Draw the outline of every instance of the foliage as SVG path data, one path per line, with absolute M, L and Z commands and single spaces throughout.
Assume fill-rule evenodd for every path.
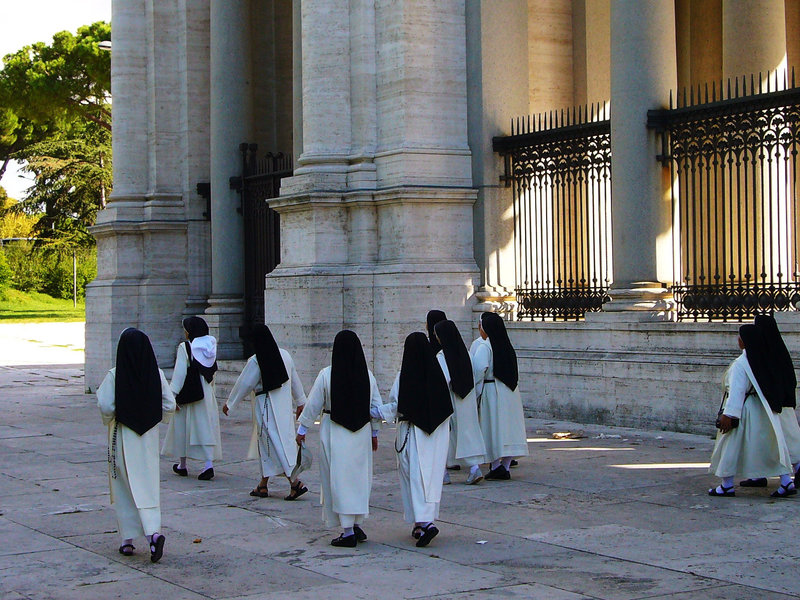
M 36 247 L 31 242 L 13 242 L 5 245 L 3 254 L 11 270 L 10 287 L 25 292 L 42 292 L 54 297 L 68 299 L 73 296 L 73 272 L 72 253 L 46 251 L 46 248 Z M 96 276 L 96 248 L 76 248 L 76 273 L 78 297 L 84 298 L 86 285 Z
M 30 215 L 19 209 L 16 201 L 7 197 L 5 190 L 0 186 L 0 238 L 4 239 L 9 238 L 25 238 L 32 237 L 33 233 L 33 229 L 38 219 L 36 215 Z
M 11 281 L 12 276 L 12 272 L 6 260 L 4 252 L 0 252 L 0 290 L 7 288 Z
M 5 290 L 4 297 L 0 297 L 0 322 L 40 322 L 55 321 L 64 322 L 85 320 L 85 305 L 80 299 L 75 309 L 72 300 L 57 299 L 37 292 L 28 293 L 13 289 Z
M 94 223 L 97 210 L 103 206 L 111 184 L 110 55 L 99 49 L 98 42 L 110 39 L 110 24 L 99 22 L 78 29 L 77 34 L 64 31 L 54 35 L 52 44 L 36 43 L 5 56 L 0 74 L 0 165 L 6 165 L 11 158 L 27 161 L 27 171 L 34 174 L 35 182 L 24 201 L 15 208 L 28 214 L 45 213 L 32 229 L 41 244 L 51 246 L 58 252 L 95 244 L 86 228 Z M 5 167 L 0 166 L 0 178 Z

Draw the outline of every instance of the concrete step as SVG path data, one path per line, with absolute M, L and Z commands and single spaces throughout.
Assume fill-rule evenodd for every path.
M 218 366 L 218 370 L 215 376 L 215 395 L 220 406 L 223 404 L 228 397 L 236 381 L 246 364 L 246 360 L 241 359 L 239 360 L 221 360 L 217 362 Z

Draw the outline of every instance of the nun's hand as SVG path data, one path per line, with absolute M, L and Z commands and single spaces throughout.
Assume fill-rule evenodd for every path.
M 302 434 L 297 434 L 296 438 L 296 442 L 299 446 L 303 444 L 305 440 L 305 434 L 301 435 Z
M 733 427 L 733 422 L 731 417 L 724 414 L 719 417 L 719 429 L 723 434 L 729 432 Z
M 373 452 L 377 451 L 378 447 L 378 438 L 379 437 L 375 436 L 371 438 L 372 440 L 372 448 Z
M 225 403 L 222 408 L 222 411 L 227 417 L 229 410 L 227 403 Z

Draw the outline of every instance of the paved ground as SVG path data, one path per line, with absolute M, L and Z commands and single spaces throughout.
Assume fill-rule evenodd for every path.
M 712 499 L 704 491 L 712 482 L 705 469 L 712 443 L 705 437 L 528 420 L 530 454 L 507 482 L 487 482 L 475 487 L 463 486 L 464 474 L 455 474 L 443 497 L 439 536 L 427 549 L 415 549 L 401 514 L 391 429 L 384 430 L 376 460 L 371 516 L 364 526 L 370 540 L 355 550 L 329 547 L 333 533 L 321 525 L 316 467 L 306 479 L 311 492 L 294 504 L 282 501 L 287 484 L 276 481 L 272 498 L 256 499 L 246 495 L 256 481 L 257 463 L 241 460 L 247 445 L 249 409 L 245 406 L 222 421 L 225 458 L 211 483 L 173 476 L 168 459 L 161 461 L 163 522 L 167 541 L 163 561 L 151 565 L 142 539 L 133 558 L 119 556 L 114 515 L 108 504 L 105 433 L 92 395 L 83 394 L 81 366 L 4 365 L 0 373 L 0 599 L 75 599 L 146 598 L 182 599 L 393 598 L 675 599 L 773 599 L 797 597 L 800 586 L 800 546 L 796 543 L 800 519 L 800 499 L 774 501 L 763 491 L 740 491 L 739 498 Z M 586 438 L 554 441 L 553 432 L 583 430 Z M 314 452 L 318 438 L 313 431 L 309 436 Z M 715 399 L 709 401 L 709 415 L 715 411 Z M 192 476 L 199 472 L 198 464 L 190 464 Z

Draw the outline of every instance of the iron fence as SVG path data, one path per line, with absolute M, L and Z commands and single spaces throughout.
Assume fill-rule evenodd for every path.
M 241 194 L 241 206 L 238 210 L 243 214 L 244 227 L 245 265 L 245 321 L 247 325 L 263 324 L 265 315 L 264 298 L 265 277 L 280 263 L 280 221 L 278 213 L 269 207 L 268 200 L 279 196 L 281 179 L 293 174 L 291 155 L 268 153 L 259 158 L 257 154 L 257 144 L 242 143 L 239 148 L 242 156 L 242 175 L 230 178 L 230 186 Z
M 612 280 L 611 251 L 611 167 L 610 120 L 604 104 L 512 121 L 511 136 L 493 138 L 493 149 L 504 159 L 504 174 L 500 180 L 513 188 L 517 319 L 579 320 L 588 312 L 599 311 L 609 299 L 608 290 Z
M 792 309 L 800 299 L 800 274 L 798 270 L 798 216 L 796 204 L 797 158 L 800 135 L 800 90 L 795 85 L 793 72 L 790 86 L 776 76 L 743 78 L 687 91 L 670 103 L 670 110 L 648 111 L 648 125 L 661 132 L 662 153 L 658 158 L 670 169 L 673 213 L 674 294 L 680 320 L 744 320 L 760 312 Z

